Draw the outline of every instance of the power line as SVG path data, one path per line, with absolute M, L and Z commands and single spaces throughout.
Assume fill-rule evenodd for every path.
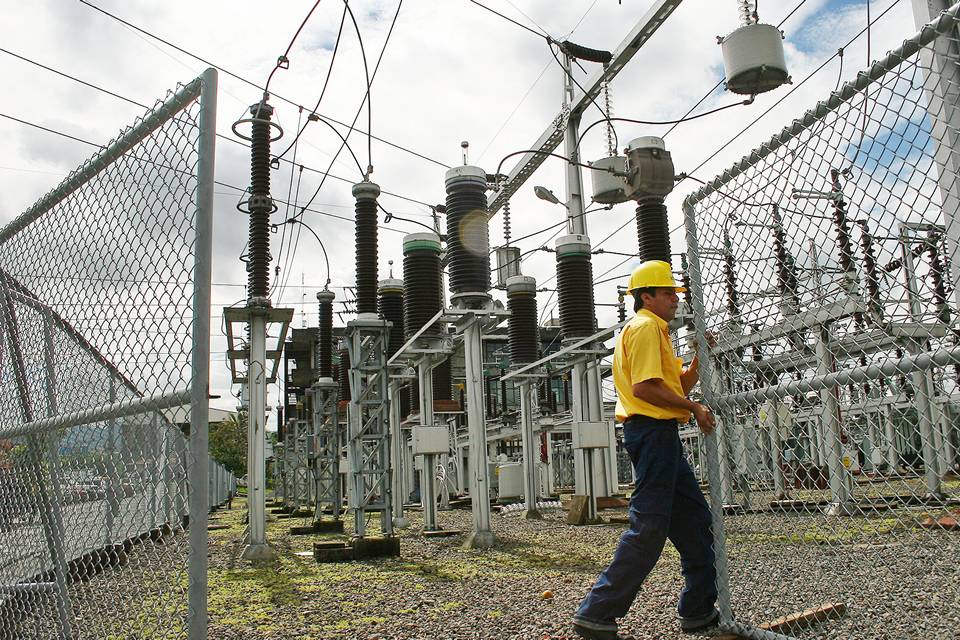
M 372 83 L 375 79 L 391 36 L 395 27 L 397 18 L 404 0 L 400 0 L 398 4 L 392 20 L 391 25 L 382 47 L 372 75 L 367 74 L 367 83 L 365 95 L 355 116 L 346 137 L 343 138 L 343 143 L 334 156 L 328 169 L 332 168 L 333 162 L 347 143 L 347 139 L 352 131 L 365 103 L 369 108 L 370 100 L 370 94 Z M 314 193 L 308 201 L 308 205 L 312 203 L 319 193 L 323 185 L 325 178 L 322 178 L 320 183 Z M 368 169 L 364 179 L 372 169 L 372 156 L 368 160 Z M 362 47 L 362 40 L 359 30 L 355 20 L 353 20 L 355 26 L 357 30 L 358 39 L 361 39 L 361 49 Z M 348 11 L 353 19 L 353 14 L 348 4 Z M 366 60 L 364 55 L 364 62 L 366 70 Z M 368 117 L 370 112 L 368 107 Z
M 283 55 L 279 57 L 274 68 L 268 76 L 264 89 L 265 94 L 269 93 L 269 86 L 276 71 L 280 69 L 289 67 L 289 54 L 296 40 L 311 16 L 321 2 L 317 0 L 311 8 L 292 37 Z
M 368 130 L 372 128 L 372 102 L 371 93 L 372 83 L 375 79 L 396 24 L 401 9 L 403 4 L 403 0 L 399 0 L 397 7 L 392 19 L 391 24 L 381 49 L 372 76 L 369 72 L 361 34 L 352 10 L 349 6 L 348 0 L 344 0 L 355 28 L 360 45 L 363 58 L 366 81 L 366 91 L 348 132 L 341 145 L 328 167 L 328 173 L 343 147 L 348 146 L 347 139 L 352 131 L 355 124 L 366 102 L 368 114 Z M 372 149 L 370 136 L 368 133 L 368 164 L 367 171 L 363 176 L 366 180 L 372 170 Z M 324 176 L 317 188 L 299 215 L 310 205 L 320 192 L 327 176 Z M 299 238 L 299 229 L 293 246 L 291 257 L 296 254 Z M 289 271 L 284 282 L 284 287 L 289 279 Z
M 472 3 L 527 31 L 539 38 L 545 38 L 549 41 L 551 40 L 550 36 L 545 34 L 539 33 L 535 30 L 501 13 L 487 6 L 476 0 L 468 0 Z
M 345 4 L 333 49 L 330 62 L 321 92 L 315 105 L 311 111 L 311 115 L 315 115 L 326 92 L 332 72 L 338 51 L 347 14 L 347 9 L 348 5 Z M 296 143 L 312 120 L 308 115 L 307 121 L 298 131 L 293 140 L 287 147 L 278 157 L 282 159 Z M 328 121 L 324 120 L 325 123 L 329 125 Z M 317 114 L 316 118 L 321 118 Z
M 83 85 L 100 92 L 144 109 L 152 109 L 148 105 L 74 76 L 3 48 L 0 48 L 0 52 L 4 53 L 45 70 Z M 300 167 L 309 172 L 321 175 L 326 175 L 336 180 L 350 184 L 356 181 L 327 172 L 315 168 L 301 163 Z M 382 194 L 387 195 L 428 207 L 433 206 L 428 203 L 386 190 L 381 190 Z M 223 134 L 217 133 L 218 138 L 249 149 L 250 145 L 244 141 Z M 292 165 L 297 164 L 286 158 L 277 158 L 282 161 Z M 343 141 L 343 136 L 334 128 L 338 135 Z M 354 156 L 359 168 L 359 162 Z M 336 120 L 330 120 L 339 124 Z
M 83 4 L 126 26 L 135 30 L 202 63 L 215 68 L 227 75 L 263 92 L 263 87 L 202 57 L 187 50 L 128 21 L 93 4 L 87 0 L 78 0 Z M 435 159 L 377 136 L 372 137 L 378 141 L 427 161 L 448 169 L 451 166 Z M 293 106 L 303 108 L 302 106 L 292 100 L 272 92 L 272 96 Z M 323 115 L 330 121 L 345 127 L 350 126 L 329 116 Z M 361 133 L 370 133 L 361 131 Z
M 78 137 L 9 115 L 4 113 L 0 113 L 0 117 L 8 119 L 27 126 L 41 130 L 78 142 L 101 149 L 105 148 L 104 146 Z M 300 208 L 311 213 L 329 217 L 353 223 L 354 219 L 335 214 L 305 207 Z M 214 184 L 227 188 L 235 190 L 241 193 L 246 193 L 247 189 L 217 180 L 215 180 Z M 378 225 L 381 228 L 393 232 L 405 234 L 410 233 L 404 230 Z M 160 166 L 159 163 L 138 157 L 138 161 Z M 285 201 L 278 198 L 273 199 L 280 204 L 289 204 Z

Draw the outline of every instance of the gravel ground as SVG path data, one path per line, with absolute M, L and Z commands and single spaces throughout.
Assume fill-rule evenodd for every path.
M 267 534 L 282 556 L 274 566 L 251 568 L 239 559 L 243 511 L 239 499 L 231 511 L 220 511 L 214 518 L 232 528 L 211 532 L 210 577 L 210 639 L 294 639 L 563 639 L 572 638 L 568 619 L 594 579 L 609 560 L 625 525 L 567 526 L 562 511 L 549 512 L 543 521 L 526 521 L 515 515 L 493 517 L 499 547 L 484 551 L 463 549 L 465 535 L 429 540 L 418 534 L 423 523 L 418 512 L 409 513 L 413 526 L 401 532 L 401 558 L 323 565 L 296 553 L 310 550 L 314 541 L 337 539 L 337 535 L 288 536 L 290 520 L 271 521 Z M 918 529 L 914 523 L 920 512 L 899 510 L 869 518 L 828 519 L 819 515 L 746 515 L 727 518 L 734 612 L 740 620 L 759 623 L 827 602 L 846 602 L 847 616 L 792 635 L 801 640 L 834 638 L 881 639 L 925 638 L 941 640 L 960 639 L 960 533 Z M 621 626 L 621 632 L 639 639 L 683 639 L 674 619 L 676 595 L 681 587 L 677 555 L 670 544 Z M 440 512 L 440 526 L 470 531 L 470 511 Z M 604 516 L 625 515 L 625 511 L 610 511 Z

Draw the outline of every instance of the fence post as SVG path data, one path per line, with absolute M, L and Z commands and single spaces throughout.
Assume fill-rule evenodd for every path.
M 73 637 L 71 622 L 72 614 L 67 586 L 69 577 L 66 564 L 66 553 L 64 548 L 65 532 L 60 508 L 64 501 L 61 493 L 62 481 L 59 475 L 59 462 L 56 449 L 50 434 L 28 436 L 29 456 L 36 476 L 41 507 L 44 533 L 54 572 L 60 637 L 65 640 Z M 18 334 L 16 317 L 14 307 L 5 278 L 0 278 L 0 294 L 3 306 L 2 315 L 4 319 L 21 411 L 25 422 L 31 422 L 34 417 L 24 360 Z M 44 329 L 44 350 L 48 414 L 52 415 L 56 407 L 55 380 L 51 376 L 53 369 L 52 338 L 45 322 Z M 47 457 L 49 482 L 45 476 L 43 466 L 44 453 Z
M 210 305 L 213 199 L 215 152 L 217 89 L 217 71 L 211 68 L 202 74 L 201 107 L 199 116 L 198 173 L 196 200 L 196 222 L 193 312 L 191 403 L 190 408 L 190 454 L 189 458 L 190 514 L 188 571 L 189 577 L 188 636 L 190 640 L 204 640 L 207 636 L 207 604 L 208 536 L 206 523 L 209 506 L 207 493 L 201 489 L 207 485 L 208 462 L 209 391 Z
M 701 388 L 705 402 L 709 407 L 714 399 L 713 380 L 713 367 L 706 338 L 705 311 L 701 275 L 699 242 L 695 210 L 692 203 L 686 201 L 683 206 L 690 284 L 698 357 Z M 724 500 L 720 467 L 720 454 L 717 436 L 704 436 L 712 518 L 718 603 L 722 623 L 728 624 L 733 622 L 727 561 L 723 506 Z
M 924 79 L 924 87 L 927 100 L 927 111 L 930 116 L 931 134 L 936 146 L 934 157 L 938 170 L 938 178 L 942 207 L 944 213 L 950 265 L 950 277 L 954 286 L 955 304 L 955 314 L 960 307 L 960 232 L 960 221 L 957 216 L 960 206 L 960 114 L 957 104 L 957 88 L 960 84 L 960 67 L 956 64 L 960 51 L 957 45 L 958 29 L 954 26 L 952 37 L 938 37 L 929 47 L 921 49 L 920 56 L 931 73 Z M 945 0 L 912 0 L 912 4 L 916 27 L 920 29 L 951 7 Z

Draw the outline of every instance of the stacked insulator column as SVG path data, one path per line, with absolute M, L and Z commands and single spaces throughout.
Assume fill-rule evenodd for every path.
M 388 348 L 388 358 L 397 353 L 403 346 L 405 342 L 404 323 L 404 280 L 390 278 L 379 281 L 378 292 L 378 310 L 381 318 L 392 323 Z
M 339 364 L 337 369 L 339 386 L 339 400 L 348 402 L 352 399 L 349 381 L 350 363 L 349 353 L 347 349 L 341 349 L 339 352 Z
M 670 241 L 667 214 L 667 209 L 664 203 L 664 197 L 659 195 L 646 195 L 639 198 L 636 213 L 639 247 L 639 257 L 641 261 L 656 260 L 671 262 Z
M 681 285 L 684 289 L 683 295 L 686 311 L 688 315 L 688 319 L 685 325 L 688 331 L 692 332 L 694 329 L 694 324 L 692 320 L 693 316 L 693 301 L 691 287 L 691 282 L 689 274 L 689 266 L 687 260 L 686 254 L 681 254 Z
M 724 262 L 722 269 L 724 276 L 727 310 L 731 319 L 736 319 L 740 317 L 740 311 L 735 264 L 734 258 L 732 252 L 729 247 L 725 247 Z
M 439 236 L 433 233 L 425 232 L 410 234 L 404 237 L 403 244 L 404 258 L 403 262 L 404 276 L 403 305 L 404 334 L 408 339 L 435 316 L 442 308 L 442 291 L 441 242 Z M 437 324 L 427 329 L 422 335 L 429 337 L 435 337 L 439 335 L 440 330 Z
M 529 276 L 520 275 L 509 278 L 506 283 L 507 293 L 507 306 L 511 314 L 508 327 L 508 340 L 511 365 L 517 365 L 525 364 L 536 361 L 539 346 L 537 321 L 536 284 L 535 278 Z
M 836 234 L 836 240 L 840 256 L 839 262 L 842 272 L 851 273 L 855 271 L 853 260 L 853 251 L 847 217 L 846 204 L 842 197 L 833 199 L 834 211 L 834 223 Z M 832 188 L 836 194 L 842 194 L 842 186 L 840 182 L 840 174 L 839 170 L 831 169 Z
M 404 293 L 403 302 L 405 340 L 409 339 L 442 309 L 442 286 L 441 241 L 438 234 L 425 232 L 410 234 L 404 237 L 403 244 Z M 419 386 L 416 382 L 411 385 L 410 394 L 411 410 L 419 410 Z M 428 337 L 438 337 L 441 331 L 438 324 L 426 329 L 421 335 Z
M 780 213 L 778 207 L 774 206 L 772 213 L 773 219 L 773 246 L 776 263 L 778 284 L 783 300 L 788 302 L 795 310 L 799 308 L 798 285 L 797 275 L 794 261 L 787 248 L 787 241 Z
M 404 280 L 391 278 L 380 281 L 378 291 L 378 309 L 381 318 L 391 323 L 390 336 L 387 353 L 388 359 L 400 351 L 405 343 L 404 318 Z M 409 398 L 404 396 L 400 401 L 400 419 L 404 418 L 408 415 L 410 406 Z
M 448 358 L 433 368 L 433 394 L 434 400 L 452 400 L 452 368 L 450 359 Z
M 352 193 L 356 200 L 355 213 L 356 283 L 356 307 L 358 315 L 377 313 L 378 257 L 378 230 L 377 199 L 380 193 L 380 186 L 368 181 L 353 185 Z
M 333 338 L 332 330 L 333 312 L 332 306 L 335 296 L 333 292 L 328 290 L 324 290 L 317 293 L 319 318 L 316 357 L 316 367 L 319 378 L 332 378 L 332 360 Z
M 947 294 L 944 277 L 945 269 L 941 258 L 940 245 L 940 235 L 931 230 L 928 234 L 927 250 L 930 268 L 930 275 L 933 292 L 933 299 L 937 309 L 938 318 L 941 322 L 948 323 L 950 319 L 950 312 L 947 299 Z
M 450 277 L 450 289 L 455 294 L 481 294 L 486 297 L 491 285 L 488 218 L 485 192 L 487 187 L 485 171 L 479 167 L 462 166 L 447 170 L 445 182 L 446 189 L 447 253 Z
M 273 108 L 264 101 L 250 106 L 250 112 L 253 116 L 251 124 L 251 194 L 248 201 L 249 221 L 249 246 L 247 266 L 248 278 L 248 298 L 267 298 L 269 293 L 270 237 L 270 216 L 274 207 L 270 192 L 270 119 L 273 114 Z
M 556 242 L 558 299 L 561 329 L 565 340 L 588 336 L 595 333 L 596 324 L 594 304 L 593 279 L 590 242 L 588 236 L 577 234 L 559 237 Z

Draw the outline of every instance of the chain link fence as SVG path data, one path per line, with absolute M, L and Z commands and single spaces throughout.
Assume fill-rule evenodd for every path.
M 819 637 L 893 638 L 908 637 L 955 638 L 960 631 L 958 492 L 957 470 L 960 409 L 960 345 L 957 319 L 960 167 L 960 67 L 957 4 L 913 37 L 684 201 L 694 330 L 687 332 L 703 346 L 707 330 L 719 340 L 702 375 L 704 398 L 721 416 L 717 436 L 687 442 L 706 467 L 714 513 L 722 614 L 726 628 L 753 637 L 805 637 L 798 620 L 788 618 L 752 631 L 733 618 L 759 624 L 827 604 L 845 605 L 847 615 L 814 633 Z
M 208 505 L 225 499 L 232 486 L 229 474 L 207 460 L 207 385 L 209 356 L 210 248 L 216 73 L 211 71 L 166 98 L 0 232 L 0 436 L 0 638 L 206 638 L 206 526 Z

